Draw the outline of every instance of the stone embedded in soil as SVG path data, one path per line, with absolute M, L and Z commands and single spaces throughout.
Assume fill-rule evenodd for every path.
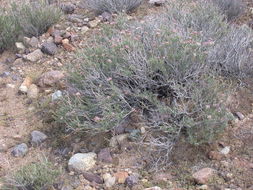
M 24 37 L 24 41 L 25 45 L 30 47 L 37 48 L 39 43 L 39 42 L 38 38 L 34 37 L 30 38 L 26 37 Z
M 39 131 L 33 131 L 31 134 L 31 144 L 34 146 L 39 146 L 41 144 L 48 138 L 47 135 L 46 135 L 43 133 Z
M 110 150 L 109 148 L 104 148 L 103 150 L 102 148 L 98 154 L 98 160 L 106 163 L 112 163 L 113 160 L 111 155 Z
M 208 154 L 208 158 L 212 160 L 219 160 L 217 161 L 222 160 L 223 156 L 220 152 L 216 151 L 210 151 Z
M 200 184 L 204 184 L 208 183 L 209 180 L 214 176 L 215 172 L 215 170 L 211 168 L 204 168 L 198 171 L 193 174 L 193 178 L 196 182 L 196 183 Z
M 225 155 L 229 154 L 230 150 L 230 148 L 231 147 L 227 146 L 225 147 L 221 150 L 220 151 L 221 154 Z
M 17 49 L 20 51 L 24 51 L 25 49 L 25 47 L 23 43 L 21 42 L 16 42 L 15 44 Z
M 112 14 L 108 12 L 103 12 L 101 15 L 102 18 L 104 22 L 108 22 L 107 21 L 111 22 L 112 20 Z
M 124 184 L 128 176 L 128 173 L 124 171 L 121 171 L 114 174 L 114 175 L 116 178 L 118 183 L 120 184 Z
M 84 172 L 89 170 L 91 169 L 95 166 L 96 162 L 97 155 L 95 153 L 91 152 L 89 153 L 78 153 L 72 156 L 69 161 L 68 163 L 68 167 L 70 171 L 80 172 Z
M 152 178 L 153 178 L 153 179 L 156 183 L 168 181 L 168 180 L 172 179 L 172 175 L 169 173 L 162 172 L 160 173 L 155 173 Z
M 89 27 L 85 26 L 84 25 L 81 29 L 81 33 L 84 34 L 89 31 Z
M 60 189 L 63 190 L 73 190 L 73 187 L 69 185 L 65 185 Z M 50 190 L 51 190 L 51 189 L 50 188 Z
M 23 157 L 27 154 L 28 150 L 28 146 L 24 143 L 20 144 L 14 147 L 14 149 L 12 151 L 12 155 L 16 157 Z
M 45 87 L 49 86 L 51 87 L 57 85 L 60 81 L 61 80 L 64 78 L 64 74 L 60 71 L 54 70 L 55 71 L 50 71 L 43 74 L 40 78 L 38 84 L 41 87 Z
M 115 136 L 110 139 L 110 144 L 109 142 L 110 147 L 116 148 L 118 145 L 122 145 L 125 141 L 126 142 L 129 135 L 130 134 L 123 134 Z
M 149 3 L 155 5 L 159 6 L 165 3 L 165 0 L 149 0 Z
M 42 48 L 41 49 L 43 53 L 50 55 L 54 55 L 56 54 L 58 49 L 55 43 L 53 42 L 45 42 L 42 44 Z
M 32 82 L 32 78 L 30 77 L 26 77 L 23 82 L 19 88 L 19 92 L 23 93 L 27 93 L 30 86 L 31 86 Z
M 90 182 L 94 182 L 98 184 L 103 184 L 103 179 L 102 181 L 101 177 L 96 174 L 95 174 L 88 172 L 84 172 L 82 173 L 84 178 Z
M 70 52 L 75 50 L 75 48 L 70 44 L 68 39 L 64 39 L 63 41 L 62 39 L 62 44 L 65 50 Z
M 25 59 L 32 62 L 36 62 L 40 60 L 43 56 L 43 54 L 41 50 L 39 49 L 38 49 L 34 51 L 28 54 L 29 55 L 24 55 L 24 59 Z
M 107 173 L 103 175 L 103 179 L 106 187 L 109 188 L 113 187 L 115 185 L 116 181 L 116 177 L 112 176 L 110 175 L 112 174 Z
M 127 177 L 125 181 L 126 185 L 131 188 L 135 185 L 137 185 L 139 181 L 139 180 L 138 176 L 134 175 L 131 175 Z
M 240 119 L 238 120 L 242 120 L 246 117 L 240 112 L 236 112 L 235 115 Z
M 100 20 L 96 18 L 96 19 L 93 20 L 88 23 L 88 25 L 90 28 L 94 28 L 98 26 L 97 25 L 101 22 Z
M 66 14 L 73 14 L 76 8 L 75 5 L 74 5 L 71 3 L 67 3 L 63 4 L 60 6 L 62 11 Z
M 34 84 L 32 84 L 29 88 L 27 92 L 27 94 L 28 98 L 33 99 L 37 99 L 39 94 L 39 90 L 37 86 Z
M 57 44 L 61 44 L 62 43 L 63 37 L 59 35 L 56 35 L 54 38 L 54 43 Z
M 153 186 L 155 187 L 146 188 L 143 190 L 163 190 L 159 187 L 157 186 Z
M 55 101 L 61 98 L 62 96 L 62 92 L 59 90 L 58 90 L 52 94 L 52 101 Z

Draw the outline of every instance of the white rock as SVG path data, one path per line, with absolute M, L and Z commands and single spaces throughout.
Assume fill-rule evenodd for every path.
M 116 177 L 112 176 L 108 173 L 107 173 L 103 175 L 104 182 L 106 187 L 109 188 L 113 187 L 115 185 L 116 181 Z
M 58 90 L 52 94 L 52 101 L 54 101 L 60 99 L 62 96 L 62 92 L 59 90 Z
M 78 153 L 72 156 L 69 161 L 68 163 L 68 167 L 70 171 L 80 172 L 84 172 L 89 170 L 94 167 L 96 163 L 96 159 L 97 155 L 95 153 L 91 152 L 89 153 Z
M 25 47 L 22 42 L 16 42 L 15 44 L 18 50 L 25 50 Z
M 230 148 L 231 147 L 227 146 L 223 148 L 220 152 L 225 155 L 229 154 L 230 150 Z
M 32 99 L 34 99 L 38 98 L 39 91 L 38 87 L 34 84 L 32 84 L 29 88 L 27 92 L 27 96 Z
M 149 0 L 149 3 L 152 4 L 156 5 L 160 5 L 164 4 L 166 0 Z

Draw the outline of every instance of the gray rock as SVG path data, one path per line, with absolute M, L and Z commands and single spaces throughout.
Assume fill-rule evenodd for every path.
M 113 147 L 114 148 L 118 146 L 118 145 L 122 145 L 125 141 L 126 142 L 129 135 L 130 134 L 123 134 L 115 136 L 110 139 L 110 144 L 109 142 L 110 147 Z
M 66 3 L 61 5 L 61 10 L 66 14 L 73 14 L 76 8 L 75 5 L 74 5 L 71 3 Z
M 55 55 L 56 54 L 58 49 L 55 43 L 53 42 L 46 42 L 42 44 L 42 48 L 41 49 L 43 53 L 50 55 Z
M 24 143 L 20 144 L 14 147 L 14 149 L 12 151 L 12 155 L 16 157 L 23 157 L 27 154 L 28 150 L 28 146 Z
M 31 53 L 27 55 L 24 55 L 24 59 L 25 59 L 32 62 L 36 62 L 40 60 L 43 56 L 43 54 L 41 50 L 39 49 L 36 50 Z
M 31 134 L 31 144 L 34 146 L 38 146 L 42 143 L 48 138 L 47 135 L 46 135 L 43 133 L 39 131 L 33 131 Z
M 135 185 L 137 185 L 139 181 L 138 176 L 134 175 L 131 175 L 127 177 L 125 182 L 127 186 L 131 188 Z
M 41 87 L 53 86 L 57 85 L 58 82 L 64 78 L 64 74 L 60 71 L 54 70 L 56 71 L 50 71 L 43 74 L 40 78 L 38 84 Z
M 6 77 L 8 77 L 10 74 L 10 72 L 6 71 L 1 74 L 0 75 L 1 78 Z
M 149 3 L 154 5 L 159 6 L 165 3 L 167 1 L 165 0 L 149 0 Z
M 103 180 L 96 174 L 85 172 L 82 173 L 84 178 L 90 182 L 94 182 L 98 184 L 103 184 Z
M 17 49 L 22 51 L 25 50 L 25 47 L 23 43 L 21 42 L 16 42 L 15 44 Z
M 246 117 L 240 112 L 236 112 L 235 115 L 240 119 L 238 120 L 242 120 Z
M 52 94 L 52 101 L 55 101 L 61 98 L 62 96 L 62 92 L 59 90 L 58 90 Z
M 78 153 L 72 156 L 69 161 L 68 163 L 68 167 L 70 171 L 80 172 L 84 172 L 87 171 L 95 166 L 96 162 L 96 159 L 97 155 L 95 153 L 91 152 L 89 153 Z
M 111 22 L 112 20 L 112 14 L 111 14 L 107 12 L 103 12 L 101 15 L 102 18 L 105 23 L 106 21 Z
M 112 163 L 113 160 L 111 155 L 110 150 L 109 148 L 104 148 L 103 150 L 102 148 L 98 154 L 98 160 L 104 162 L 108 163 Z
M 60 189 L 63 190 L 74 190 L 72 189 L 74 188 L 69 185 L 65 185 Z
M 38 38 L 34 37 L 30 38 L 26 37 L 24 37 L 24 41 L 25 45 L 33 48 L 37 48 L 39 43 L 39 42 Z

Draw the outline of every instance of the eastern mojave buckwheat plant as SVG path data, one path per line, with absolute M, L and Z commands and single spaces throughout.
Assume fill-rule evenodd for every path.
M 218 9 L 205 1 L 200 1 L 187 6 L 181 1 L 177 4 L 172 4 L 165 13 L 156 17 L 148 18 L 144 24 L 136 23 L 128 23 L 104 26 L 100 35 L 96 35 L 89 45 L 77 55 L 76 61 L 69 70 L 70 74 L 69 83 L 71 89 L 65 99 L 59 102 L 59 107 L 55 115 L 57 121 L 72 130 L 78 129 L 91 134 L 103 132 L 112 132 L 112 134 L 128 133 L 132 134 L 135 130 L 127 127 L 122 129 L 123 124 L 130 118 L 135 117 L 134 126 L 140 127 L 145 125 L 150 135 L 142 144 L 150 151 L 153 165 L 156 169 L 169 163 L 169 155 L 180 136 L 185 135 L 189 142 L 195 145 L 210 143 L 221 134 L 230 119 L 230 115 L 222 103 L 221 93 L 226 87 L 226 73 L 229 67 L 229 62 L 225 62 L 224 57 L 228 52 L 217 53 L 222 40 L 226 41 L 234 27 L 225 22 L 224 16 L 220 14 Z M 249 56 L 252 45 L 252 33 L 245 28 L 244 46 L 240 46 L 243 56 Z M 241 66 L 250 64 L 249 59 L 243 59 L 237 58 L 241 60 L 239 70 L 243 73 L 244 71 Z M 238 78 L 237 73 L 232 76 Z M 238 31 L 243 29 L 237 27 Z
M 144 0 L 85 0 L 85 3 L 87 7 L 99 14 L 103 13 L 104 12 L 114 13 L 127 12 L 127 13 L 132 11 L 138 7 L 141 3 Z

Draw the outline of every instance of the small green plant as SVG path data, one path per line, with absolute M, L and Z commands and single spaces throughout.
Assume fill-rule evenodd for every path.
M 13 45 L 16 41 L 17 38 L 20 33 L 20 28 L 18 23 L 16 19 L 13 15 L 7 13 L 2 9 L 0 9 L 0 52 L 13 46 Z
M 138 7 L 141 4 L 142 0 L 87 0 L 86 3 L 87 7 L 99 14 L 104 13 L 102 12 L 116 13 L 125 12 L 127 13 L 132 11 Z
M 8 177 L 5 181 L 5 188 L 3 189 L 10 190 L 40 190 L 48 186 L 53 184 L 58 176 L 60 175 L 60 171 L 55 169 L 51 163 L 47 161 L 40 161 L 42 162 L 35 163 L 31 163 L 27 165 L 24 166 L 16 172 L 14 173 L 12 177 Z
M 46 1 L 40 0 L 41 1 L 30 3 L 25 3 L 21 5 L 13 4 L 12 7 L 12 12 L 17 20 L 24 34 L 25 35 L 30 37 L 33 36 L 39 36 L 44 33 L 49 29 L 49 27 L 56 23 L 60 19 L 61 15 L 61 10 L 55 6 L 51 5 Z

